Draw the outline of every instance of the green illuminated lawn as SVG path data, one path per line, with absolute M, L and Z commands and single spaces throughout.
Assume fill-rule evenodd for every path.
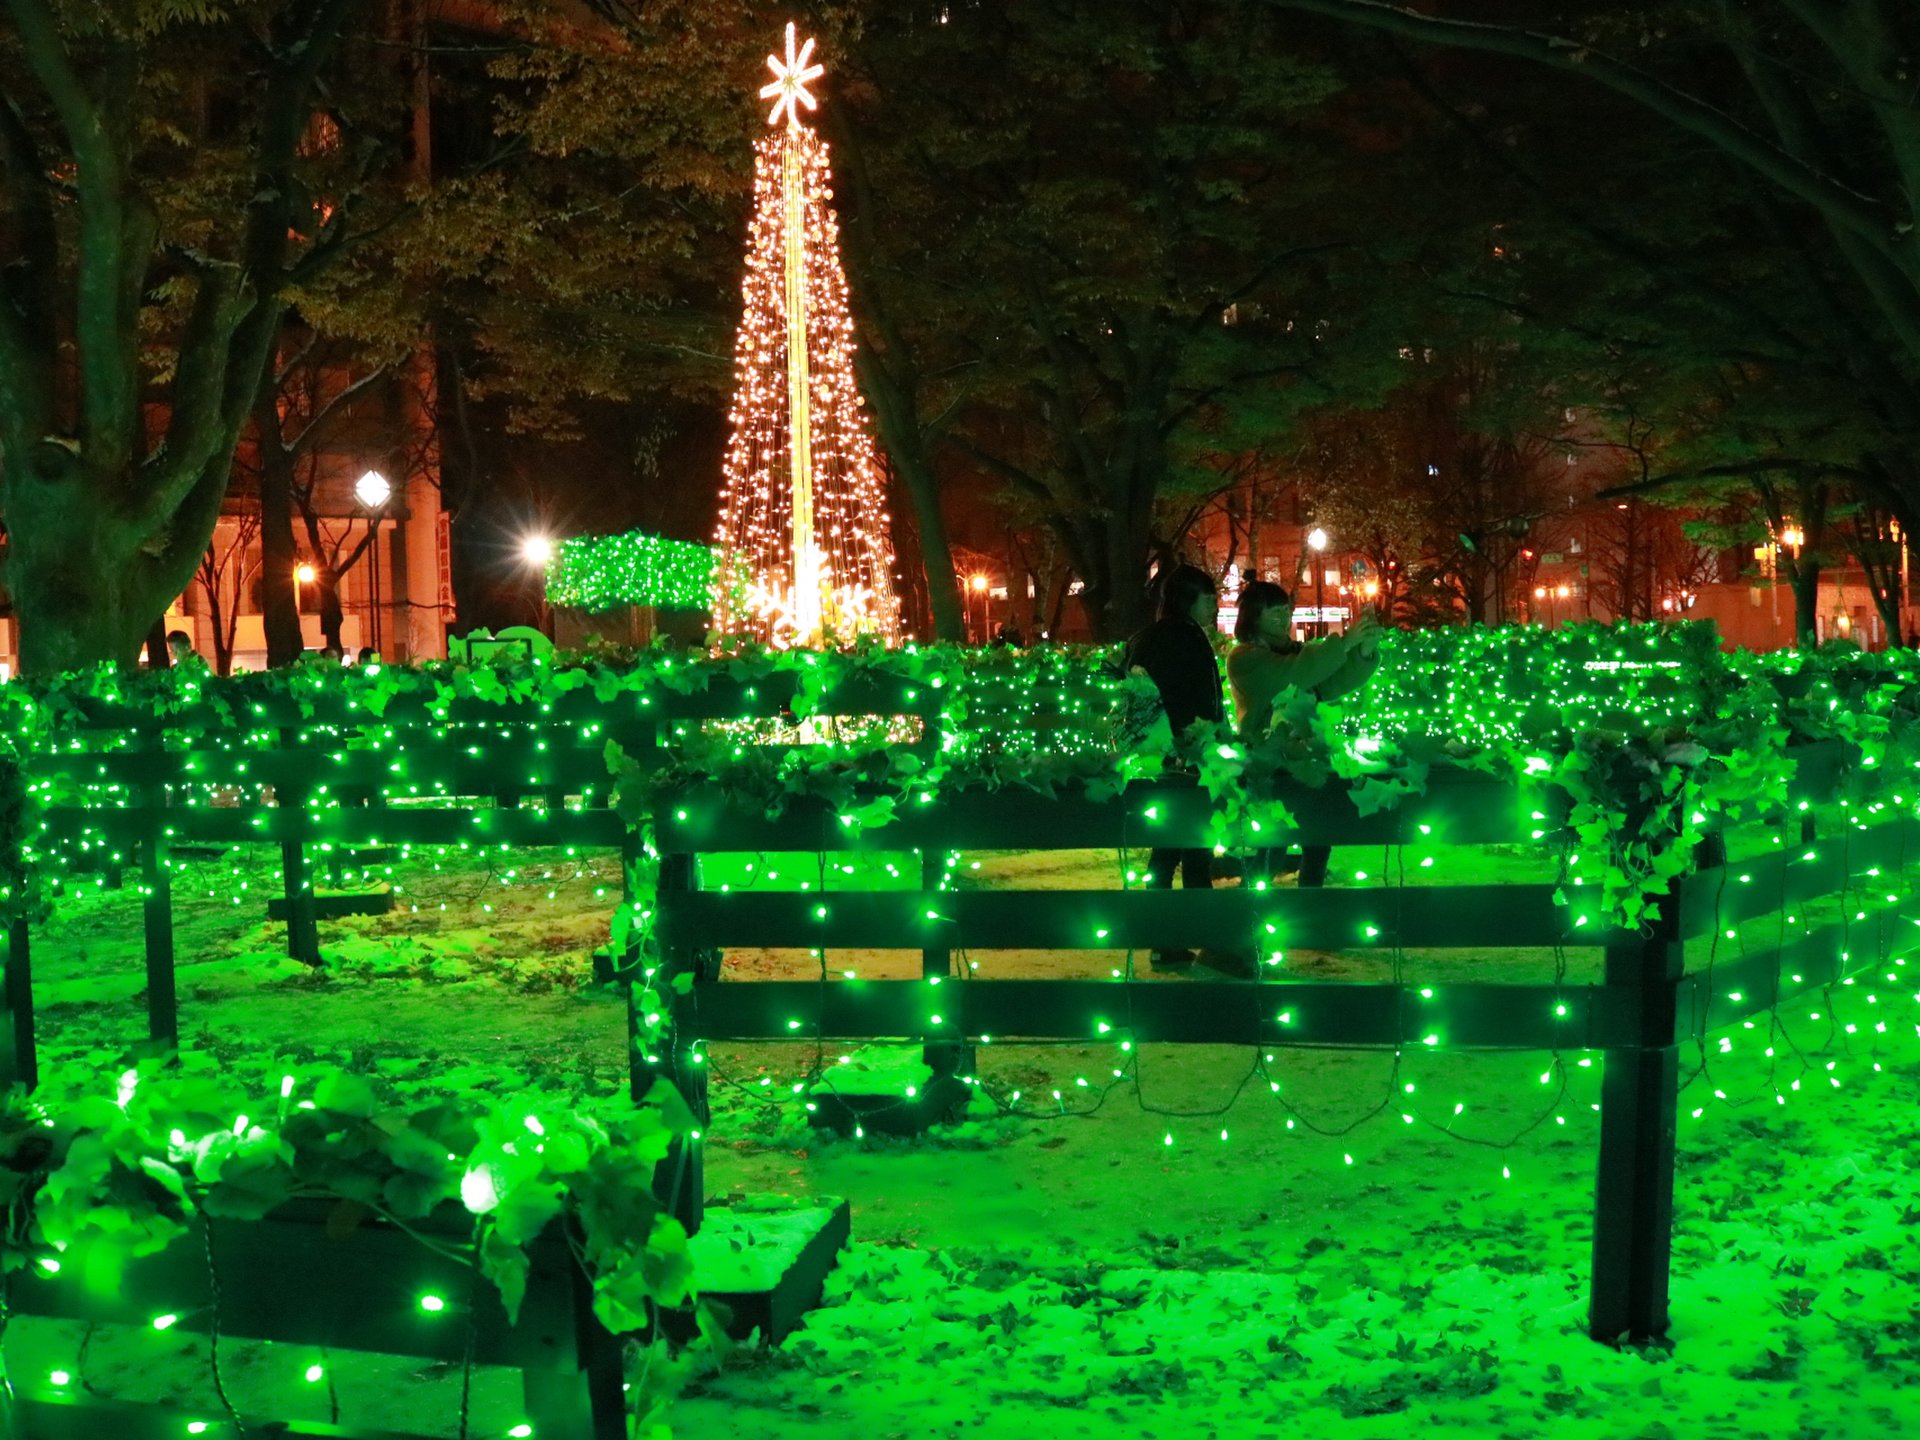
M 716 1043 L 708 1193 L 775 1189 L 850 1196 L 857 1239 L 821 1313 L 779 1352 L 743 1351 L 702 1381 L 677 1412 L 682 1435 L 755 1436 L 1396 1436 L 1416 1426 L 1518 1436 L 1885 1436 L 1919 1421 L 1920 1325 L 1913 1320 L 1920 1208 L 1919 1055 L 1906 997 L 1874 1075 L 1867 1035 L 1827 1047 L 1829 1025 L 1796 1015 L 1785 1032 L 1814 1068 L 1785 1108 L 1775 1104 L 1760 1039 L 1741 1034 L 1682 1095 L 1673 1357 L 1615 1355 L 1582 1334 L 1598 1074 L 1566 1057 L 1564 1094 L 1550 1055 L 1411 1055 L 1292 1050 L 1276 1056 L 1277 1100 L 1242 1049 L 1145 1046 L 1125 1084 L 1096 1099 L 1124 1058 L 1108 1043 L 982 1047 L 978 1067 L 988 1093 L 1043 1114 L 1011 1117 L 983 1098 L 964 1122 L 924 1141 L 837 1140 L 809 1130 L 790 1085 L 839 1049 Z M 588 984 L 588 953 L 604 936 L 612 874 L 516 852 L 512 882 L 481 870 L 401 866 L 402 912 L 322 925 L 333 968 L 318 978 L 277 956 L 282 932 L 260 918 L 276 877 L 260 868 L 237 908 L 225 867 L 202 863 L 176 881 L 183 1044 L 193 1053 L 270 1079 L 285 1054 L 364 1067 L 402 1091 L 533 1086 L 572 1093 L 624 1087 L 624 1011 L 617 997 Z M 143 1036 L 137 897 L 130 891 L 63 901 L 33 950 L 49 1091 L 109 1086 L 125 1049 Z M 335 1365 L 343 1420 L 453 1431 L 458 1373 L 357 1356 Z M 210 1396 L 203 1339 L 101 1331 L 82 1373 L 106 1393 Z M 1119 884 L 1115 856 L 1090 854 L 985 856 L 964 883 L 1076 888 Z M 1555 973 L 1548 951 L 1487 958 L 1444 952 L 1404 956 L 1408 977 L 1540 980 Z M 1408 859 L 1407 884 L 1551 878 L 1518 848 L 1490 856 L 1436 850 L 1433 868 Z M 981 975 L 1104 974 L 1126 958 L 1111 951 L 972 955 Z M 233 1396 L 285 1394 L 287 1359 L 262 1346 L 225 1345 L 223 1373 Z M 18 1322 L 7 1337 L 10 1366 L 73 1366 L 77 1333 Z M 1315 978 L 1387 979 L 1390 957 L 1298 952 L 1285 969 Z M 482 1374 L 474 1388 L 474 1435 L 504 1434 L 516 1388 L 507 1374 Z M 818 974 L 805 951 L 733 954 L 726 973 L 740 980 Z M 915 974 L 917 955 L 889 952 L 827 957 L 866 975 Z M 1380 856 L 1339 852 L 1345 883 L 1376 883 Z M 1570 980 L 1597 975 L 1595 951 L 1568 950 Z M 1781 1084 L 1802 1072 L 1782 1037 Z

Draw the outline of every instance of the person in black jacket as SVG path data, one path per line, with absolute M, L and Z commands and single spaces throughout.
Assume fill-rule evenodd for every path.
M 1173 567 L 1162 583 L 1160 616 L 1132 637 L 1125 650 L 1126 671 L 1143 670 L 1156 686 L 1176 740 L 1195 720 L 1224 721 L 1225 711 L 1220 670 L 1210 638 L 1219 607 L 1213 578 L 1194 566 Z M 1177 867 L 1186 888 L 1212 888 L 1214 858 L 1210 849 L 1152 849 L 1148 867 L 1149 885 L 1155 888 L 1171 888 Z M 1194 963 L 1191 950 L 1156 951 L 1152 962 L 1155 969 L 1182 969 Z

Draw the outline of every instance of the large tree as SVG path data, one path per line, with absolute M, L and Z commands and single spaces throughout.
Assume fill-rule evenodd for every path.
M 1562 13 L 1554 30 L 1421 12 L 1380 0 L 1269 0 L 1277 8 L 1331 17 L 1400 41 L 1477 53 L 1496 62 L 1453 87 L 1467 115 L 1501 110 L 1518 75 L 1540 131 L 1577 128 L 1582 148 L 1626 133 L 1649 164 L 1675 154 L 1668 136 L 1686 139 L 1694 207 L 1704 201 L 1738 226 L 1709 232 L 1725 246 L 1719 274 L 1698 266 L 1692 238 L 1665 224 L 1663 211 L 1644 207 L 1624 224 L 1608 225 L 1591 204 L 1591 187 L 1616 184 L 1619 173 L 1591 152 L 1564 175 L 1565 208 L 1615 253 L 1675 282 L 1714 327 L 1744 332 L 1742 379 L 1771 392 L 1770 404 L 1792 390 L 1809 424 L 1771 427 L 1761 453 L 1678 467 L 1682 474 L 1731 473 L 1740 465 L 1771 480 L 1814 470 L 1839 479 L 1912 531 L 1920 516 L 1920 249 L 1914 205 L 1920 193 L 1920 109 L 1912 101 L 1920 63 L 1920 9 L 1903 0 L 1676 0 L 1650 5 L 1591 0 Z M 1529 66 L 1554 82 L 1540 87 L 1524 82 Z
M 274 345 L 289 288 L 351 245 L 354 187 L 368 152 L 305 146 L 321 113 L 318 80 L 338 55 L 357 0 L 182 7 L 155 3 L 106 8 L 54 0 L 6 0 L 0 36 L 0 142 L 6 175 L 0 302 L 0 505 L 10 537 L 4 577 L 19 622 L 22 668 L 35 673 L 132 658 L 155 618 L 195 577 L 225 493 L 235 447 Z
M 914 424 L 937 439 L 948 481 L 978 495 L 1007 486 L 1053 531 L 1078 573 L 1094 632 L 1117 637 L 1141 623 L 1162 498 L 1217 489 L 1215 458 L 1264 445 L 1304 406 L 1340 392 L 1364 395 L 1394 351 L 1363 297 L 1364 198 L 1336 204 L 1334 185 L 1355 151 L 1324 108 L 1340 87 L 1326 66 L 1298 52 L 1258 2 L 1091 1 L 1020 7 L 903 5 L 872 19 L 859 35 L 853 117 L 869 191 L 895 207 L 871 246 L 849 249 L 856 299 L 888 317 L 870 326 L 879 366 L 917 384 Z

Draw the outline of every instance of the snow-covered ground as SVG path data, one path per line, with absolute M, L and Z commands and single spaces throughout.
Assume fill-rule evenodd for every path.
M 832 1279 L 827 1304 L 778 1350 L 743 1348 L 697 1377 L 674 1415 L 678 1434 L 744 1440 L 976 1436 L 1383 1437 L 1445 1427 L 1496 1437 L 1899 1437 L 1920 1426 L 1920 1049 L 1911 994 L 1900 994 L 1888 1035 L 1845 1036 L 1800 1017 L 1783 1035 L 1734 1031 L 1732 1053 L 1684 1054 L 1672 1351 L 1614 1352 L 1584 1336 L 1599 1070 L 1579 1055 L 1317 1052 L 1150 1046 L 1125 1054 L 1107 1042 L 982 1047 L 977 1067 L 989 1094 L 964 1122 L 918 1141 L 837 1139 L 809 1130 L 791 1086 L 817 1057 L 813 1046 L 715 1045 L 707 1190 L 848 1196 L 856 1241 Z M 189 1048 L 268 1073 L 282 1053 L 372 1068 L 401 1089 L 464 1085 L 607 1091 L 624 1083 L 624 1015 L 616 996 L 588 985 L 587 952 L 603 938 L 611 877 L 527 853 L 494 868 L 409 869 L 399 913 L 322 927 L 335 967 L 319 978 L 275 957 L 280 932 L 259 919 L 270 875 L 256 874 L 241 906 L 211 865 L 180 879 L 182 1033 Z M 35 944 L 36 985 L 47 1061 L 101 1074 L 143 1031 L 136 895 L 71 902 Z M 342 1414 L 354 1422 L 452 1430 L 459 1378 L 439 1368 L 373 1361 L 340 1375 Z M 145 1394 L 205 1395 L 204 1348 L 193 1336 L 99 1335 L 92 1345 L 90 1383 Z M 1117 884 L 1113 856 L 989 857 L 966 883 L 1068 886 Z M 1554 957 L 1405 956 L 1409 976 L 1541 980 Z M 978 954 L 979 974 L 1104 974 L 1122 956 Z M 235 1345 L 227 1385 L 285 1401 L 284 1356 Z M 7 1337 L 10 1363 L 71 1365 L 76 1337 L 18 1327 Z M 515 1406 L 510 1377 L 487 1374 L 474 1387 L 475 1435 L 503 1433 Z M 1378 957 L 1298 954 L 1290 973 L 1378 979 Z M 808 957 L 761 952 L 729 957 L 731 978 L 805 973 Z M 1511 854 L 1463 868 L 1444 856 L 1436 881 L 1519 877 L 1527 862 Z M 841 957 L 867 974 L 912 973 L 908 955 Z M 1568 952 L 1568 975 L 1579 984 L 1594 972 L 1592 952 Z

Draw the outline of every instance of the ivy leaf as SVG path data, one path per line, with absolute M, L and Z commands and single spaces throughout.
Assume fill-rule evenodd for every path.
M 388 1177 L 381 1189 L 381 1195 L 386 1207 L 400 1219 L 416 1219 L 425 1217 L 441 1202 L 450 1197 L 451 1185 L 413 1171 L 402 1171 Z
M 516 1323 L 519 1309 L 524 1299 L 530 1267 L 529 1257 L 523 1248 L 500 1233 L 497 1226 L 489 1225 L 479 1248 L 479 1263 L 482 1273 L 499 1291 L 503 1306 L 510 1321 Z
M 314 1103 L 319 1108 L 362 1118 L 371 1117 L 377 1107 L 377 1099 L 370 1083 L 362 1076 L 332 1069 L 325 1074 L 315 1088 Z
M 587 1140 L 575 1131 L 564 1130 L 550 1135 L 545 1142 L 544 1160 L 548 1171 L 556 1175 L 571 1175 L 587 1169 L 591 1156 Z
M 562 1194 L 559 1186 L 548 1181 L 528 1180 L 511 1186 L 502 1197 L 492 1216 L 495 1232 L 508 1242 L 518 1245 L 532 1241 L 560 1213 Z

